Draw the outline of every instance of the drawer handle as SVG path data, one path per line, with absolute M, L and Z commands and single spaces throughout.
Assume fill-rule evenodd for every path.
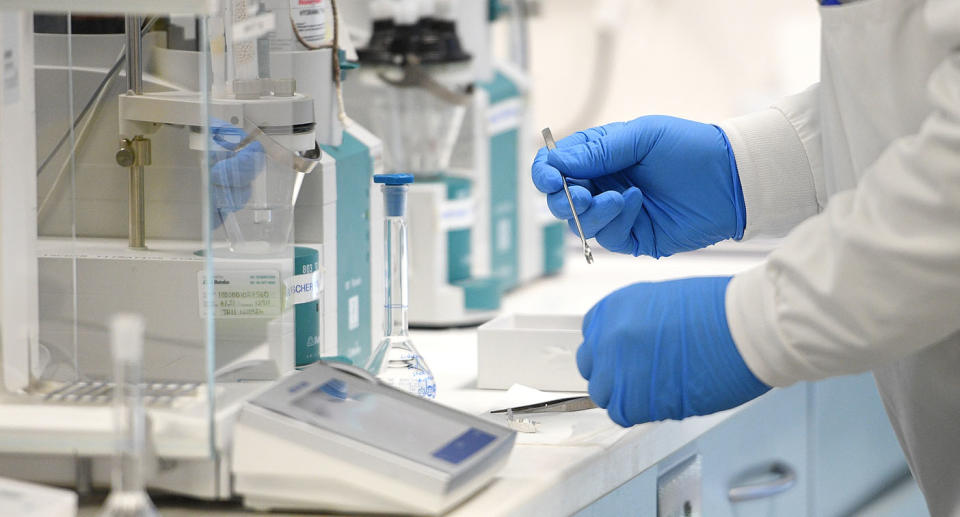
M 797 476 L 795 471 L 790 465 L 777 461 L 768 467 L 757 469 L 752 469 L 740 476 L 740 480 L 747 480 L 763 475 L 776 477 L 759 483 L 746 483 L 731 487 L 728 492 L 728 499 L 733 503 L 745 501 L 756 500 L 771 497 L 785 492 L 794 486 L 797 481 Z

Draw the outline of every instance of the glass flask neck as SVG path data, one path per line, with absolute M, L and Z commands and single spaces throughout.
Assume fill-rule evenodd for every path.
M 404 216 L 387 216 L 384 223 L 385 247 L 385 298 L 384 337 L 408 336 L 408 290 L 407 235 L 406 220 Z

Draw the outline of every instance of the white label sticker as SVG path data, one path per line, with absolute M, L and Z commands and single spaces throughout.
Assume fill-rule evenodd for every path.
M 520 127 L 524 112 L 524 104 L 522 100 L 517 98 L 502 101 L 489 107 L 487 114 L 487 121 L 489 134 L 493 135 Z
M 506 252 L 511 249 L 513 242 L 513 238 L 511 220 L 503 218 L 505 219 L 499 219 L 496 224 L 496 248 L 498 252 Z
M 311 273 L 303 274 L 288 278 L 284 282 L 285 286 L 286 298 L 285 306 L 289 306 L 299 304 L 306 303 L 318 300 L 323 291 L 322 276 L 319 270 Z
M 257 271 L 220 271 L 213 276 L 212 299 L 208 294 L 206 273 L 202 271 L 198 272 L 198 287 L 200 302 L 199 308 L 201 317 L 206 318 L 208 308 L 212 307 L 215 318 L 262 318 L 279 316 L 283 308 L 283 292 L 279 272 L 274 270 L 261 270 Z
M 441 229 L 446 231 L 458 229 L 463 229 L 472 227 L 476 218 L 474 198 L 462 198 L 443 202 L 440 207 L 440 223 Z
M 290 12 L 291 20 L 298 39 L 303 45 L 309 48 L 318 48 L 323 45 L 332 42 L 332 29 L 326 22 L 326 14 L 327 6 L 325 0 L 290 0 Z
M 257 39 L 275 30 L 276 22 L 276 17 L 274 13 L 266 13 L 251 17 L 236 23 L 234 23 L 232 31 L 233 40 L 235 43 Z
M 348 299 L 348 329 L 353 330 L 359 328 L 360 322 L 360 315 L 359 296 L 355 295 Z

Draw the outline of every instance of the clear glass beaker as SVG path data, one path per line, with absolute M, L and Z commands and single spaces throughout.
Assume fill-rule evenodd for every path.
M 382 184 L 385 212 L 385 266 L 384 335 L 371 357 L 366 369 L 388 384 L 424 398 L 436 398 L 436 384 L 433 374 L 409 337 L 408 328 L 408 290 L 407 233 L 405 213 L 408 184 L 414 180 L 412 174 L 382 174 L 374 176 L 374 181 Z
M 229 126 L 214 127 L 212 123 L 213 144 L 218 147 L 211 153 L 211 200 L 213 207 L 213 219 L 215 223 L 222 223 L 232 252 L 246 255 L 268 255 L 282 252 L 290 246 L 292 239 L 294 197 L 297 175 L 288 164 L 272 159 L 264 150 L 260 142 L 256 141 L 245 143 L 247 136 L 243 130 Z

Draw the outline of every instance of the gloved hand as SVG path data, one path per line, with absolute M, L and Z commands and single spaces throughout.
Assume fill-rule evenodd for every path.
M 759 396 L 770 389 L 750 371 L 739 354 L 727 326 L 724 301 L 729 277 L 711 277 L 635 284 L 613 292 L 598 303 L 585 316 L 582 329 L 584 341 L 577 353 L 577 365 L 582 376 L 588 380 L 590 397 L 598 406 L 606 408 L 612 420 L 625 427 L 645 422 L 708 414 L 734 407 Z
M 261 144 L 255 140 L 237 151 L 238 144 L 247 136 L 241 128 L 215 118 L 210 124 L 211 150 L 209 156 L 210 172 L 211 221 L 214 229 L 219 227 L 228 214 L 243 209 L 251 195 L 250 185 L 256 177 L 264 168 L 267 159 Z
M 582 131 L 560 140 L 555 151 L 539 150 L 532 167 L 533 181 L 537 188 L 548 195 L 548 206 L 555 217 L 568 220 L 575 233 L 569 204 L 563 191 L 560 174 L 566 175 L 576 210 L 587 238 L 595 237 L 600 245 L 615 252 L 662 257 L 707 246 L 726 239 L 742 237 L 745 224 L 745 207 L 734 156 L 724 132 L 715 126 L 667 116 L 646 116 L 627 122 L 617 122 Z

